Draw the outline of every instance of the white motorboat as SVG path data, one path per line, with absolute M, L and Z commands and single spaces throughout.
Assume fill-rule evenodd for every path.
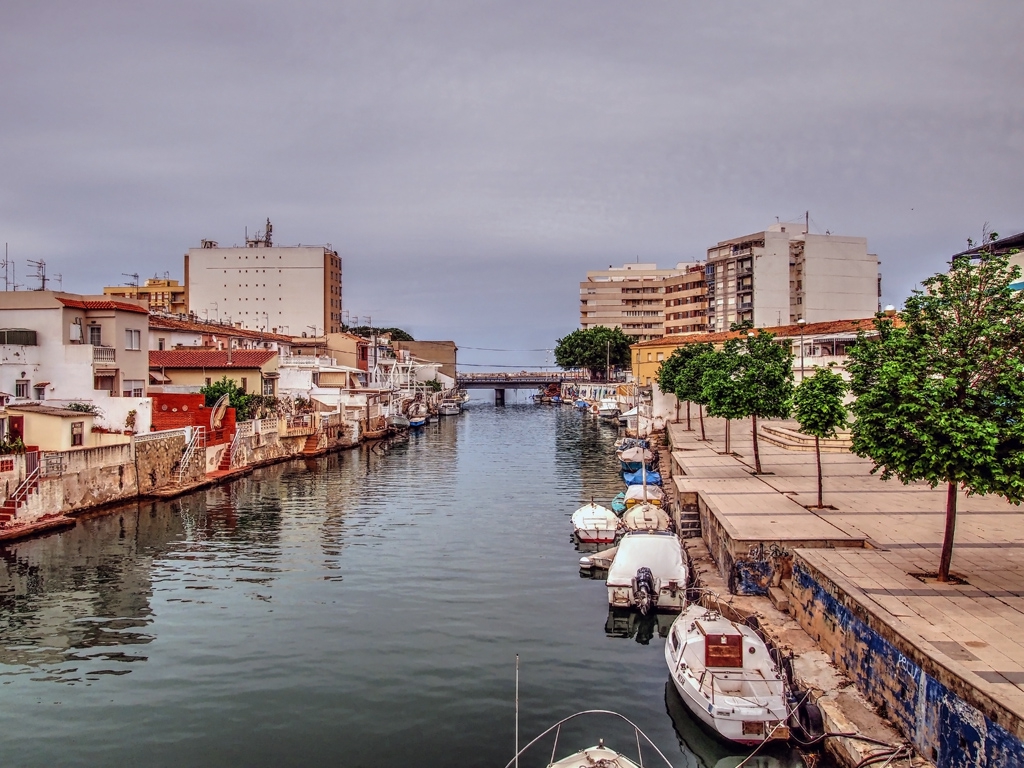
M 632 485 L 627 488 L 625 492 L 625 503 L 627 508 L 637 504 L 648 503 L 661 506 L 664 496 L 664 492 L 661 487 L 653 485 Z
M 619 404 L 617 398 L 613 397 L 608 397 L 600 400 L 598 407 L 598 414 L 602 417 L 610 419 L 617 417 L 619 410 Z
M 643 756 L 640 752 L 641 736 L 644 741 L 647 749 L 652 750 L 668 768 L 672 768 L 671 763 L 645 733 L 625 716 L 608 710 L 586 710 L 567 717 L 554 724 L 523 747 L 508 763 L 506 768 L 518 765 L 518 759 L 535 744 L 553 731 L 555 735 L 554 744 L 551 749 L 551 761 L 547 763 L 548 768 L 639 768 L 644 765 Z M 562 725 L 577 718 L 592 715 L 610 715 L 622 720 L 635 730 L 634 742 L 638 753 L 635 761 L 604 745 L 603 739 L 599 739 L 597 745 L 580 750 L 566 757 L 555 760 Z
M 462 406 L 461 400 L 450 398 L 445 399 L 442 399 L 438 405 L 438 412 L 440 416 L 451 416 L 461 414 Z
M 408 416 L 411 428 L 417 428 L 422 427 L 428 422 L 428 409 L 423 403 L 415 402 L 410 405 L 408 412 Z
M 574 527 L 575 533 L 580 542 L 593 543 L 609 543 L 615 540 L 620 522 L 618 518 L 613 511 L 592 501 L 572 514 L 571 520 Z
M 660 507 L 650 503 L 641 503 L 628 508 L 621 517 L 621 525 L 628 531 L 666 531 L 670 530 L 672 522 L 667 512 Z
M 767 740 L 788 739 L 786 693 L 783 679 L 766 646 L 754 631 L 698 604 L 691 604 L 677 618 L 670 629 L 665 648 L 665 656 L 672 681 L 685 704 L 702 721 L 728 740 L 745 745 L 757 745 Z
M 638 531 L 628 533 L 621 539 L 606 580 L 609 604 L 616 608 L 638 608 L 643 615 L 655 609 L 662 610 L 679 611 L 684 607 L 687 582 L 687 567 L 684 562 L 681 544 L 673 533 L 658 531 Z
M 391 414 L 386 419 L 387 426 L 399 429 L 407 429 L 410 425 L 410 421 L 405 415 L 399 414 Z

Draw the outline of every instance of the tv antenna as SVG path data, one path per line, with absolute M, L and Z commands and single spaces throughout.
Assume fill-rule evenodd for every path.
M 138 299 L 139 277 L 139 273 L 122 273 L 122 275 L 133 279 L 127 286 L 134 288 L 134 294 L 133 298 Z
M 46 274 L 46 265 L 44 260 L 40 259 L 41 260 L 27 260 L 28 265 L 35 267 L 36 271 L 32 277 L 34 277 L 40 281 L 40 288 L 36 290 L 45 291 L 47 279 Z
M 8 245 L 5 241 L 5 253 L 3 261 L 0 264 L 3 267 L 4 273 L 5 292 L 10 290 L 10 287 L 13 277 L 10 273 L 14 266 L 9 260 L 8 249 Z

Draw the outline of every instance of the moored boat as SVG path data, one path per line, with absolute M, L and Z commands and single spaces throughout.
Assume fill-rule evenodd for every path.
M 662 485 L 662 479 L 661 474 L 653 470 L 648 471 L 641 469 L 633 472 L 627 471 L 623 473 L 623 478 L 627 486 L 647 484 L 651 486 L 658 486 Z
M 628 508 L 623 514 L 621 519 L 622 525 L 627 531 L 667 531 L 671 529 L 671 519 L 667 512 L 660 507 L 650 503 L 641 503 Z
M 637 472 L 645 468 L 649 470 L 653 467 L 654 454 L 648 449 L 638 446 L 633 446 L 619 451 L 618 456 L 621 464 L 624 471 L 631 472 Z
M 647 532 L 640 531 L 626 534 L 620 542 L 606 580 L 609 604 L 616 608 L 637 608 L 644 615 L 653 610 L 679 611 L 684 607 L 688 572 L 684 562 L 681 544 L 674 534 L 667 532 Z
M 719 613 L 691 603 L 671 625 L 665 648 L 665 657 L 673 684 L 684 702 L 694 715 L 726 739 L 745 745 L 757 745 L 767 740 L 788 739 L 786 691 L 784 681 L 764 642 L 749 627 L 726 619 Z
M 641 736 L 647 747 L 660 757 L 664 765 L 672 768 L 671 763 L 645 733 L 625 716 L 609 710 L 586 710 L 562 719 L 541 733 L 515 754 L 505 767 L 510 768 L 518 763 L 518 759 L 535 744 L 553 731 L 555 735 L 554 743 L 551 749 L 551 760 L 547 764 L 548 768 L 640 768 L 644 763 L 643 756 L 640 752 Z M 599 739 L 596 745 L 578 751 L 566 757 L 556 760 L 561 727 L 566 723 L 577 718 L 592 715 L 611 715 L 625 722 L 635 730 L 634 741 L 637 751 L 636 761 L 606 746 L 603 739 Z
M 402 414 L 392 414 L 386 418 L 386 424 L 390 427 L 397 429 L 405 429 L 409 428 L 410 424 L 409 418 Z
M 409 422 L 411 428 L 419 428 L 426 425 L 428 418 L 428 411 L 425 405 L 419 402 L 415 402 L 410 405 L 408 413 Z
M 664 492 L 659 486 L 653 485 L 629 485 L 625 492 L 625 503 L 627 507 L 646 502 L 660 506 L 664 497 Z
M 615 514 L 620 516 L 625 512 L 627 508 L 625 500 L 625 492 L 620 492 L 611 500 L 611 509 Z
M 603 398 L 598 405 L 598 413 L 602 418 L 612 419 L 618 416 L 619 410 L 618 400 L 614 397 L 610 397 L 606 398 Z
M 575 534 L 580 542 L 593 543 L 609 543 L 614 541 L 618 532 L 619 520 L 613 511 L 592 501 L 574 512 L 571 518 Z
M 441 400 L 438 406 L 438 414 L 441 416 L 447 416 L 458 415 L 462 409 L 461 401 L 454 398 L 446 398 Z

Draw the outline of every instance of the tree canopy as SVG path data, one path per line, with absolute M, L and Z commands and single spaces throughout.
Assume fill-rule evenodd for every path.
M 602 378 L 609 364 L 614 368 L 625 368 L 631 366 L 630 345 L 635 343 L 635 338 L 624 334 L 619 327 L 611 328 L 603 326 L 598 326 L 585 330 L 577 330 L 564 337 L 557 340 L 554 352 L 555 362 L 564 369 L 579 368 L 587 369 L 595 380 Z
M 393 327 L 374 327 L 362 325 L 364 326 L 343 326 L 343 330 L 349 333 L 366 338 L 378 337 L 384 334 L 390 334 L 392 341 L 414 341 L 413 337 L 402 329 Z
M 212 407 L 224 395 L 228 395 L 228 405 L 236 410 L 236 421 L 245 421 L 257 417 L 262 411 L 272 410 L 276 403 L 275 398 L 252 393 L 247 393 L 240 389 L 236 382 L 225 375 L 221 379 L 201 388 L 200 393 L 204 395 L 206 407 Z
M 858 397 L 851 409 L 855 417 L 852 429 L 853 452 L 871 459 L 883 478 L 895 477 L 904 483 L 926 481 L 933 487 L 947 483 L 946 528 L 938 574 L 940 581 L 948 580 L 955 526 L 957 488 L 961 487 L 969 494 L 996 493 L 1017 504 L 1024 498 L 1024 294 L 1009 287 L 1019 276 L 1019 269 L 1009 266 L 1008 257 L 983 252 L 977 262 L 966 255 L 953 258 L 949 271 L 923 281 L 925 291 L 914 291 L 900 317 L 901 323 L 881 315 L 876 318 L 877 338 L 861 337 L 850 353 L 851 390 Z
M 818 482 L 818 493 L 817 504 L 818 508 L 823 507 L 823 488 L 820 451 L 820 439 L 835 438 L 837 429 L 847 426 L 847 409 L 844 403 L 844 396 L 848 387 L 842 376 L 827 368 L 819 367 L 812 376 L 803 380 L 793 393 L 793 412 L 802 432 L 815 437 L 815 445 Z

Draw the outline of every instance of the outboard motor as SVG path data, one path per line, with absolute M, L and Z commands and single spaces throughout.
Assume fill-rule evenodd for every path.
M 638 569 L 634 582 L 634 595 L 637 607 L 642 615 L 646 616 L 650 609 L 655 605 L 657 593 L 656 592 L 654 578 L 650 569 L 646 567 L 642 567 Z

